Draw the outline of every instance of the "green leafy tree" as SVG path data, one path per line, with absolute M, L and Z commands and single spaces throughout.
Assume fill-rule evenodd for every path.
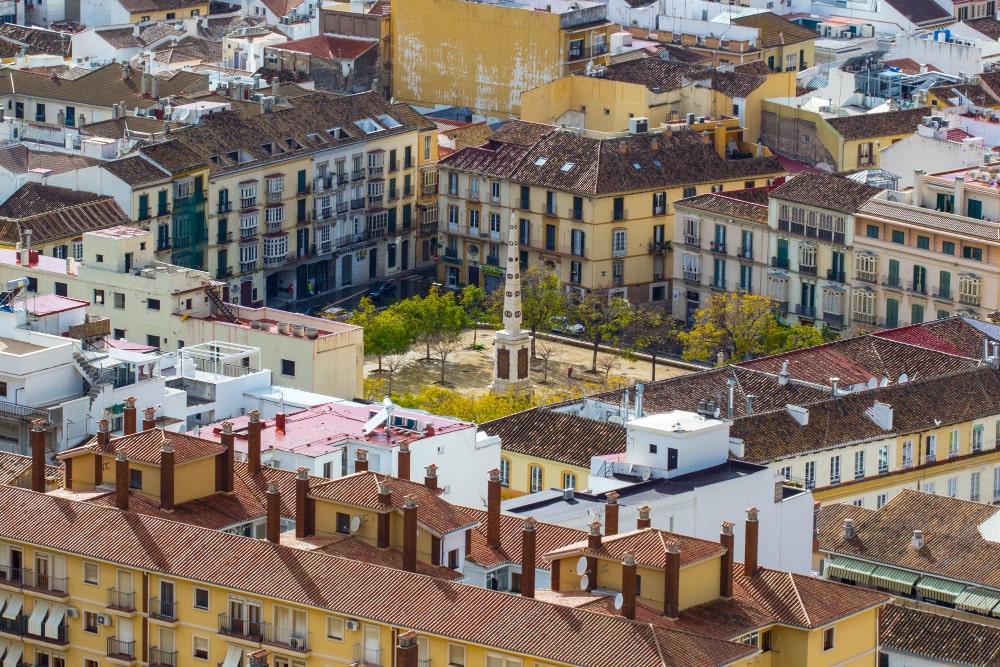
M 768 347 L 767 340 L 775 335 L 775 329 L 779 326 L 773 314 L 771 300 L 762 296 L 744 293 L 725 292 L 714 294 L 706 307 L 695 312 L 695 325 L 688 331 L 680 333 L 679 337 L 684 347 L 683 356 L 689 360 L 715 360 L 721 351 L 725 363 L 743 360 L 747 355 L 766 353 Z
M 656 381 L 656 367 L 657 357 L 670 351 L 678 343 L 679 322 L 673 318 L 669 310 L 662 306 L 655 304 L 647 304 L 634 309 L 634 317 L 624 333 L 624 340 L 628 346 L 634 350 L 645 352 L 651 355 L 652 369 L 651 381 Z
M 412 342 L 406 320 L 401 314 L 393 310 L 376 311 L 374 305 L 370 299 L 365 296 L 360 303 L 358 309 L 352 312 L 348 321 L 364 328 L 364 354 L 378 357 L 378 372 L 382 372 L 383 357 L 387 355 L 397 355 L 404 354 L 409 348 Z
M 588 293 L 570 308 L 570 317 L 583 326 L 582 339 L 588 341 L 592 347 L 592 362 L 590 371 L 596 373 L 599 347 L 603 344 L 616 344 L 620 341 L 622 332 L 631 322 L 634 316 L 630 304 L 623 298 L 611 295 L 608 289 L 596 289 Z
M 417 296 L 398 302 L 390 309 L 400 313 L 404 316 L 409 330 L 414 339 L 425 348 L 425 360 L 430 362 L 432 348 L 436 342 L 445 337 L 452 336 L 462 331 L 468 323 L 468 318 L 464 309 L 457 303 L 454 292 L 447 292 L 440 294 L 433 288 L 425 297 Z
M 553 318 L 564 314 L 567 310 L 568 302 L 562 290 L 562 285 L 558 275 L 539 266 L 533 266 L 521 272 L 521 297 L 523 326 L 531 332 L 531 356 L 536 359 L 535 335 L 539 329 L 546 329 Z M 499 301 L 502 310 L 502 292 Z
M 459 303 L 465 311 L 474 332 L 472 347 L 477 348 L 478 323 L 482 322 L 495 323 L 496 319 L 489 294 L 483 289 L 475 285 L 468 285 L 459 293 Z

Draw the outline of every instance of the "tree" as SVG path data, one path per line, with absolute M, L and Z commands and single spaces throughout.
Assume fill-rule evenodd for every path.
M 424 409 L 434 414 L 450 416 L 467 421 L 482 423 L 534 407 L 540 404 L 540 399 L 528 393 L 498 394 L 494 392 L 488 392 L 480 396 L 467 396 L 453 390 L 435 385 L 425 387 L 417 394 L 407 393 L 401 396 L 395 396 L 394 401 L 398 406 Z
M 768 348 L 762 351 L 766 354 L 773 354 L 823 344 L 825 340 L 821 331 L 812 326 L 799 324 L 794 326 L 778 323 L 774 330 L 774 334 L 767 338 Z
M 539 329 L 547 328 L 552 319 L 563 314 L 567 309 L 567 300 L 562 290 L 562 285 L 558 275 L 539 266 L 533 266 L 521 272 L 521 298 L 523 326 L 531 332 L 531 357 L 536 358 L 535 335 Z
M 408 349 L 402 353 L 386 355 L 385 360 L 385 370 L 387 377 L 387 389 L 386 394 L 392 396 L 392 384 L 394 375 L 406 365 L 410 360 L 412 355 Z
M 453 292 L 439 293 L 432 288 L 425 297 L 416 296 L 396 303 L 389 309 L 402 313 L 406 321 L 410 333 L 416 341 L 425 347 L 425 360 L 430 361 L 432 347 L 439 338 L 461 332 L 467 324 L 468 318 L 463 308 L 457 303 Z
M 411 345 L 412 341 L 406 320 L 399 312 L 391 309 L 376 312 L 375 308 L 371 300 L 365 296 L 360 303 L 358 309 L 351 314 L 349 322 L 364 327 L 364 354 L 378 356 L 378 373 L 383 371 L 383 356 L 388 355 L 395 355 L 405 353 Z
M 457 330 L 446 330 L 441 332 L 431 343 L 431 348 L 439 358 L 440 364 L 440 383 L 444 385 L 445 379 L 445 370 L 447 357 L 461 346 L 461 329 Z
M 543 373 L 543 379 L 542 384 L 547 384 L 548 380 L 549 368 L 550 361 L 554 361 L 558 356 L 558 349 L 554 345 L 543 342 L 539 344 L 539 351 L 538 358 L 542 359 Z
M 605 354 L 601 359 L 598 365 L 599 369 L 603 373 L 602 388 L 607 390 L 610 375 L 613 371 L 620 368 L 622 360 L 620 356 L 615 354 Z
M 459 293 L 459 303 L 465 311 L 467 317 L 474 331 L 474 335 L 472 345 L 473 349 L 477 349 L 477 343 L 478 323 L 485 321 L 492 324 L 496 321 L 491 310 L 490 295 L 483 289 L 475 285 L 468 285 Z
M 632 349 L 649 353 L 652 361 L 652 381 L 656 381 L 656 366 L 657 356 L 667 353 L 677 344 L 680 325 L 678 321 L 674 319 L 667 308 L 656 304 L 648 304 L 636 308 L 631 322 L 624 332 L 624 338 L 626 342 Z
M 684 348 L 684 359 L 714 360 L 721 353 L 725 364 L 740 361 L 753 355 L 769 354 L 797 341 L 809 341 L 804 332 L 788 326 L 784 332 L 772 309 L 772 301 L 766 297 L 754 294 L 725 292 L 714 294 L 706 307 L 697 311 L 695 315 L 695 324 L 690 331 L 678 334 Z M 789 341 L 789 334 L 794 334 L 795 338 Z
M 603 343 L 614 344 L 619 342 L 622 330 L 631 322 L 633 315 L 630 304 L 623 298 L 611 295 L 608 289 L 596 289 L 588 293 L 570 308 L 571 317 L 584 327 L 580 338 L 592 343 L 592 362 L 590 371 L 596 374 L 598 351 Z

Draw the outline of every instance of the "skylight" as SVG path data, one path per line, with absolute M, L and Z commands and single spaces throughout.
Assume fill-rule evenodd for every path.
M 354 122 L 355 124 L 367 134 L 371 134 L 385 129 L 369 118 L 365 118 Z
M 547 162 L 548 158 L 543 156 L 536 159 L 534 163 L 535 166 L 542 166 Z
M 575 163 L 571 162 L 565 162 L 560 169 L 560 171 L 565 172 L 569 172 L 575 165 Z
M 383 114 L 376 117 L 381 123 L 385 127 L 391 129 L 401 127 L 401 123 L 400 123 L 394 118 L 387 114 Z
M 658 159 L 653 159 L 652 161 L 655 167 L 660 168 L 663 166 L 660 160 Z
M 641 170 L 641 164 L 637 162 L 633 162 L 632 165 L 632 167 L 636 170 Z

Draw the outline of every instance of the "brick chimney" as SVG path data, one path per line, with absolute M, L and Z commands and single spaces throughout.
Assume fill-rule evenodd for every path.
M 225 450 L 217 456 L 216 465 L 216 492 L 233 493 L 234 459 L 234 440 L 233 425 L 231 421 L 222 421 L 222 432 L 220 440 Z
M 758 511 L 757 507 L 752 507 L 746 510 L 747 514 L 745 533 L 745 547 L 744 574 L 749 577 L 754 576 L 758 570 L 758 534 L 759 530 Z
M 425 476 L 424 483 L 425 487 L 433 491 L 438 489 L 437 465 L 433 463 L 425 467 Z
M 679 612 L 679 587 L 680 565 L 680 550 L 676 540 L 671 540 L 667 545 L 665 556 L 664 597 L 664 616 L 671 619 L 676 619 Z
M 388 483 L 381 480 L 378 484 L 378 496 L 379 504 L 384 506 L 385 511 L 378 514 L 377 523 L 377 546 L 380 548 L 389 548 L 391 539 L 392 495 L 391 488 Z
M 619 506 L 618 501 L 619 495 L 616 491 L 612 491 L 605 495 L 607 499 L 605 510 L 605 534 L 608 536 L 616 535 L 618 532 L 619 516 Z
M 408 631 L 400 634 L 398 638 L 398 643 L 396 647 L 396 658 L 394 664 L 398 667 L 418 667 L 418 654 L 419 649 L 417 640 L 418 634 L 413 631 Z
M 734 552 L 734 523 L 723 520 L 720 538 L 720 542 L 727 552 L 722 556 L 720 568 L 720 596 L 725 599 L 731 598 L 733 594 L 733 574 Z
M 169 441 L 165 441 L 162 446 L 160 454 L 160 509 L 171 512 L 174 508 L 175 494 L 175 456 L 173 446 Z
M 249 420 L 247 428 L 247 463 L 249 474 L 256 474 L 261 468 L 261 424 L 258 410 L 253 410 L 249 412 Z
M 313 519 L 309 500 L 307 496 L 309 491 L 309 481 L 308 468 L 303 466 L 297 468 L 296 487 L 296 538 L 302 538 L 312 536 L 314 532 Z
M 587 538 L 588 548 L 590 550 L 600 550 L 602 545 L 601 527 L 601 523 L 595 520 L 589 524 L 589 533 Z
M 148 407 L 143 409 L 143 416 L 142 429 L 143 431 L 150 430 L 156 427 L 155 408 L 153 407 Z
M 635 559 L 633 554 L 629 553 L 625 553 L 622 568 L 622 589 L 623 603 L 621 608 L 621 612 L 624 617 L 634 620 L 636 612 L 636 592 L 637 576 Z
M 645 505 L 638 508 L 637 529 L 641 530 L 643 529 L 650 528 L 651 524 L 650 513 L 650 507 Z
M 411 455 L 408 443 L 404 442 L 400 444 L 397 453 L 397 477 L 404 480 L 410 480 Z
M 417 504 L 413 496 L 407 495 L 404 502 L 403 570 L 410 572 L 416 572 L 417 548 Z
M 266 529 L 266 536 L 267 540 L 275 544 L 280 544 L 280 494 L 276 484 L 270 483 L 267 490 L 267 506 Z
M 128 397 L 124 399 L 123 424 L 123 432 L 126 436 L 131 435 L 136 433 L 137 421 L 136 397 Z
M 522 535 L 522 552 L 520 586 L 522 596 L 531 598 L 535 597 L 535 572 L 536 550 L 536 520 L 530 516 L 524 520 Z
M 116 506 L 121 510 L 128 510 L 129 504 L 129 469 L 128 460 L 123 450 L 119 450 L 116 457 Z
M 500 512 L 501 496 L 501 488 L 500 473 L 499 469 L 494 469 L 489 471 L 487 501 L 487 545 L 492 548 L 497 549 L 501 548 Z
M 34 420 L 31 427 L 30 438 L 32 462 L 31 473 L 31 489 L 36 492 L 41 493 L 45 493 L 45 469 L 46 459 L 45 455 L 46 443 L 46 434 L 44 428 L 44 422 L 41 420 Z
M 110 423 L 108 419 L 100 419 L 98 423 L 97 444 L 102 447 L 106 447 L 110 442 L 111 437 L 110 434 Z
M 354 468 L 354 473 L 367 472 L 368 470 L 367 450 L 363 448 L 358 448 L 356 451 L 356 456 Z
M 286 431 L 286 417 L 285 413 L 277 413 L 275 416 L 275 429 L 278 434 L 284 435 Z

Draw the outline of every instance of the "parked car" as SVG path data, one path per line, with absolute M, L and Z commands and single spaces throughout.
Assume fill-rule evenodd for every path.
M 396 283 L 394 282 L 383 281 L 373 284 L 367 292 L 368 297 L 375 301 L 382 300 L 395 297 L 396 293 Z
M 330 320 L 341 321 L 345 320 L 350 315 L 349 311 L 343 308 L 335 306 L 326 306 L 319 314 L 319 316 Z
M 565 316 L 558 316 L 550 319 L 550 328 L 552 332 L 572 336 L 579 336 L 583 333 L 584 329 L 583 325 L 579 323 L 570 323 Z

